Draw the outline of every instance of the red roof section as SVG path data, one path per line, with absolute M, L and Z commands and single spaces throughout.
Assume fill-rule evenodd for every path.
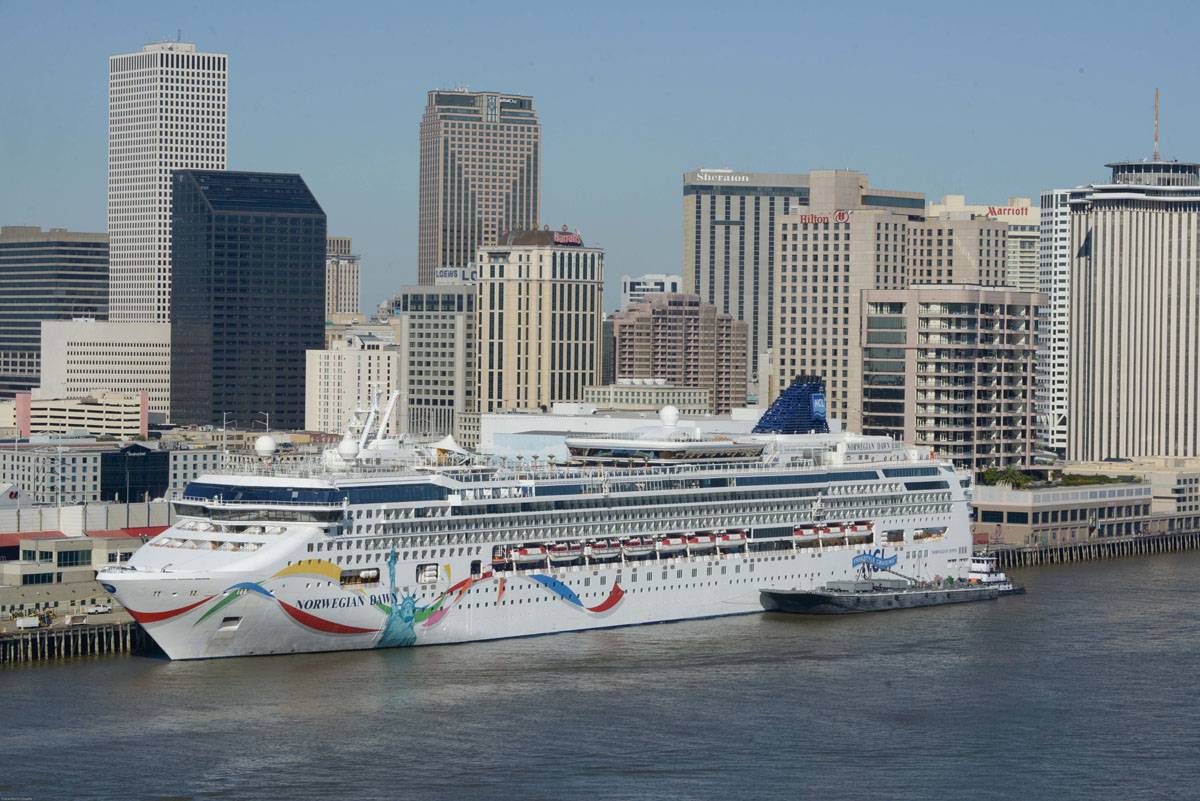
M 86 532 L 86 536 L 106 539 L 129 538 L 151 538 L 165 530 L 168 526 L 151 526 L 149 527 L 136 527 Z M 0 533 L 0 548 L 6 548 L 17 547 L 22 540 L 70 539 L 63 532 L 48 530 L 29 532 L 10 532 Z
M 45 530 L 47 531 L 23 532 L 16 532 L 0 533 L 0 547 L 17 547 L 22 540 L 35 540 L 58 539 L 65 538 L 65 534 L 59 531 Z
M 144 537 L 151 538 L 164 531 L 169 527 L 165 526 L 151 526 L 149 527 L 135 527 L 110 530 L 92 531 L 88 532 L 88 536 L 100 538 L 117 538 L 121 537 L 138 538 Z

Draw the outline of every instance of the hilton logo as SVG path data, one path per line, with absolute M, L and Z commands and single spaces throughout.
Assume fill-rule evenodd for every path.
M 829 224 L 831 220 L 830 215 L 802 214 L 797 216 L 797 222 L 801 224 Z M 846 210 L 837 210 L 832 215 L 832 220 L 837 223 L 848 223 L 850 218 L 850 212 Z

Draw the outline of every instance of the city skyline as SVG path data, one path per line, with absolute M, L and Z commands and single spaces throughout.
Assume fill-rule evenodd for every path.
M 1058 8 L 975 17 L 976 12 L 882 8 L 852 20 L 831 6 L 782 6 L 753 15 L 708 7 L 691 14 L 683 31 L 671 11 L 633 7 L 573 16 L 569 36 L 549 37 L 556 18 L 538 6 L 498 19 L 446 9 L 401 15 L 382 6 L 362 6 L 337 15 L 313 8 L 299 18 L 270 3 L 244 10 L 129 4 L 120 24 L 101 7 L 67 3 L 50 6 L 6 5 L 0 12 L 0 65 L 26 79 L 0 88 L 6 113 L 26 123 L 0 130 L 0 166 L 8 180 L 0 210 L 4 224 L 104 231 L 107 58 L 177 34 L 203 51 L 229 54 L 229 169 L 301 171 L 328 209 L 331 228 L 353 238 L 363 257 L 364 311 L 417 278 L 418 127 L 428 90 L 461 86 L 534 96 L 543 127 L 542 220 L 572 220 L 610 255 L 604 307 L 616 307 L 621 274 L 679 271 L 680 176 L 689 169 L 726 167 L 757 172 L 802 172 L 829 167 L 854 167 L 882 186 L 905 186 L 933 198 L 952 192 L 985 203 L 1103 179 L 1105 162 L 1151 155 L 1153 87 L 1163 86 L 1163 156 L 1187 160 L 1197 149 L 1186 144 L 1200 123 L 1193 99 L 1197 68 L 1181 45 L 1196 10 L 1182 5 L 1152 17 L 1114 12 L 1089 18 Z M 504 60 L 450 45 L 464 29 L 504 38 L 532 27 L 545 46 L 525 58 Z M 1103 57 L 1105 30 L 1120 19 L 1127 49 L 1119 64 Z M 697 71 L 696 54 L 719 43 L 730 56 L 724 71 Z M 330 46 L 330 29 L 352 36 L 355 48 Z M 879 82 L 882 71 L 907 75 L 901 84 Z M 779 20 L 768 33 L 759 24 L 765 13 Z

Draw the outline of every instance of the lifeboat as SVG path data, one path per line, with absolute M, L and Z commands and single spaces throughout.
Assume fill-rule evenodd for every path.
M 511 549 L 508 554 L 509 560 L 518 565 L 526 565 L 540 563 L 544 562 L 547 557 L 547 549 L 542 546 L 527 546 L 518 548 Z
M 719 535 L 717 539 L 718 547 L 723 550 L 731 550 L 741 548 L 746 544 L 747 538 L 746 533 L 742 531 L 731 531 Z
M 813 526 L 803 526 L 794 528 L 793 536 L 796 541 L 803 542 L 815 542 L 818 537 L 817 529 Z
M 840 541 L 845 538 L 845 527 L 841 524 L 832 524 L 820 529 L 819 537 L 822 542 L 831 542 Z
M 548 554 L 552 563 L 568 563 L 577 560 L 583 556 L 583 546 L 579 543 L 557 543 L 550 546 L 548 550 Z
M 655 546 L 653 540 L 640 538 L 631 538 L 622 542 L 622 550 L 627 558 L 635 558 L 648 556 L 654 554 Z
M 590 544 L 588 550 L 588 555 L 591 559 L 599 561 L 613 559 L 620 556 L 622 549 L 621 544 L 617 541 L 598 541 Z
M 700 533 L 688 537 L 687 540 L 689 551 L 693 553 L 698 553 L 709 552 L 715 549 L 716 545 L 716 538 L 711 534 Z
M 680 553 L 686 550 L 687 546 L 687 540 L 682 536 L 675 535 L 662 538 L 657 542 L 657 550 L 660 555 L 672 555 Z

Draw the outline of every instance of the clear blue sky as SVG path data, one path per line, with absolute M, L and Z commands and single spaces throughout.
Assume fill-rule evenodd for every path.
M 397 285 L 415 282 L 418 127 L 427 89 L 459 85 L 532 94 L 543 125 L 542 219 L 550 225 L 568 224 L 608 250 L 606 306 L 615 307 L 620 274 L 679 271 L 681 173 L 700 166 L 771 172 L 842 166 L 866 171 L 875 185 L 989 202 L 1103 178 L 1105 160 L 1150 155 L 1153 88 L 1163 88 L 1163 151 L 1169 157 L 1200 159 L 1200 63 L 1194 42 L 1200 15 L 1192 3 L 1003 3 L 691 2 L 665 3 L 417 2 L 66 2 L 0 1 L 0 222 L 104 230 L 107 56 L 177 35 L 205 50 L 230 54 L 230 169 L 300 172 L 328 214 L 330 233 L 352 236 L 364 260 L 364 310 L 369 311 Z

